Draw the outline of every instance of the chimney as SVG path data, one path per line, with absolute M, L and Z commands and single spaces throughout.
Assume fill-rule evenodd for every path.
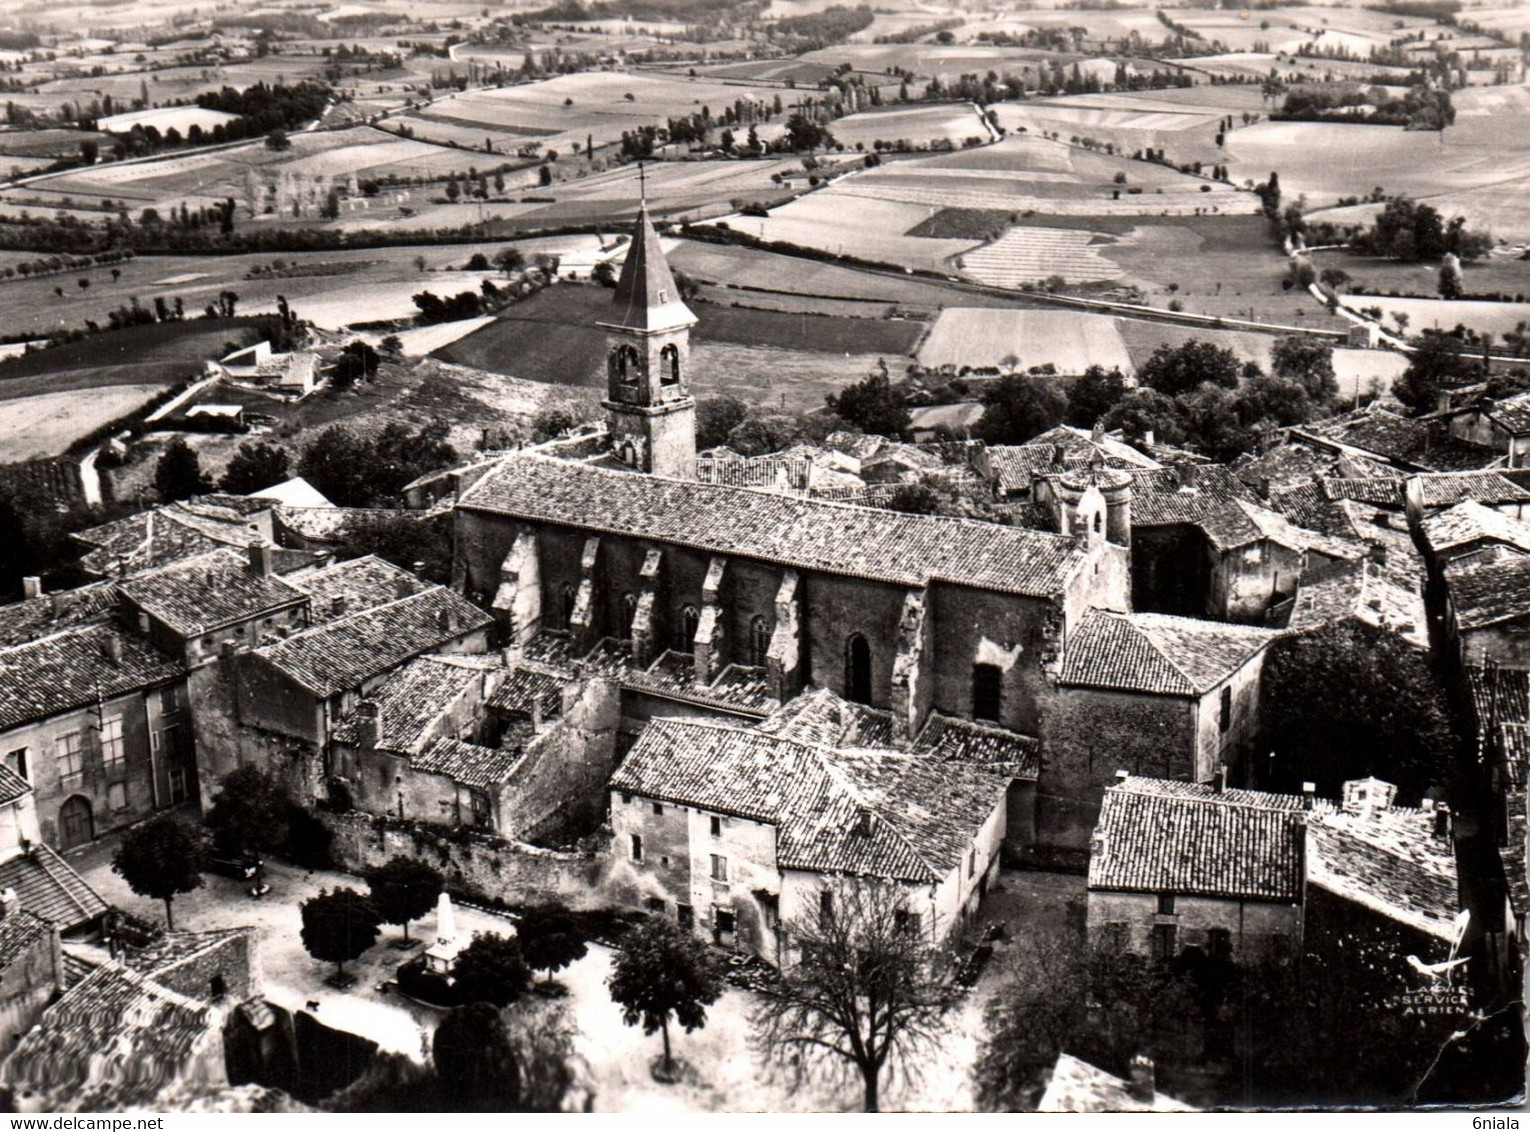
M 1065 467 L 1066 455 L 1066 448 L 1061 444 L 1055 444 L 1053 450 L 1053 464 L 1058 467 Z
M 1154 1061 L 1144 1054 L 1137 1054 L 1130 1062 L 1129 1071 L 1128 1092 L 1133 1099 L 1144 1104 L 1151 1104 L 1156 1096 L 1156 1083 Z
M 1119 786 L 1124 784 L 1130 779 L 1130 770 L 1124 769 L 1118 769 L 1115 773 L 1115 785 Z
M 370 700 L 361 700 L 356 707 L 357 742 L 360 748 L 367 750 L 377 749 L 382 740 L 382 724 L 378 703 Z
M 61 593 L 54 592 L 47 595 L 49 600 L 50 613 L 50 617 L 55 619 L 60 616 L 63 610 L 63 598 Z
M 123 658 L 123 643 L 120 637 L 114 633 L 106 637 L 103 648 L 105 657 L 114 665 L 120 665 Z
M 1091 434 L 1091 443 L 1097 446 L 1103 444 L 1105 437 L 1105 432 L 1104 425 L 1102 420 L 1097 420 L 1094 425 Z
M 458 627 L 458 622 L 456 610 L 452 608 L 445 608 L 440 611 L 438 622 L 441 630 L 448 633 L 455 632 Z
M 1453 832 L 1453 824 L 1450 806 L 1444 802 L 1439 802 L 1435 808 L 1434 813 L 1434 826 L 1433 831 L 1435 838 L 1449 840 Z
M 139 612 L 137 620 L 138 631 L 143 634 L 149 634 L 151 627 L 150 615 L 146 612 Z
M 540 695 L 534 694 L 531 699 L 531 721 L 534 734 L 539 734 L 543 731 L 544 721 L 543 699 Z
M 1176 477 L 1180 490 L 1193 490 L 1196 483 L 1196 466 L 1188 461 L 1174 466 Z
M 403 575 L 395 576 L 394 588 L 395 598 L 404 598 L 410 596 L 414 590 L 413 579 Z
M 15 888 L 7 887 L 0 894 L 0 919 L 8 917 L 19 908 L 19 898 Z
M 331 617 L 340 617 L 346 613 L 348 605 L 348 598 L 344 595 L 336 595 L 332 597 L 330 604 L 330 613 Z
M 1225 792 L 1227 784 L 1227 767 L 1225 763 L 1220 763 L 1214 776 L 1212 784 L 1214 793 L 1220 795 Z
M 262 577 L 271 577 L 275 572 L 275 549 L 257 542 L 251 542 L 248 547 L 249 565 L 251 571 Z
M 853 831 L 856 836 L 867 837 L 872 835 L 874 819 L 870 809 L 862 808 L 857 810 Z
M 27 576 L 22 579 L 23 585 L 23 594 L 25 599 L 33 599 L 42 596 L 42 579 L 38 576 Z
M 1315 801 L 1315 793 L 1316 787 L 1314 782 L 1308 781 L 1302 782 L 1303 808 L 1306 812 L 1314 809 Z
M 1145 429 L 1142 435 L 1142 443 L 1146 446 L 1153 446 L 1155 443 L 1155 434 L 1153 429 Z
M 1103 860 L 1106 858 L 1108 849 L 1108 840 L 1105 834 L 1095 833 L 1092 838 L 1090 847 L 1091 857 L 1098 860 Z

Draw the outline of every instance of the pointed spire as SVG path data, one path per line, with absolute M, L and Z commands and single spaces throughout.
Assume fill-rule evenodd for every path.
M 650 332 L 693 326 L 697 320 L 682 299 L 663 252 L 659 237 L 649 218 L 645 198 L 642 198 L 613 302 L 617 315 L 613 321 L 601 325 Z M 645 183 L 640 190 L 645 193 Z

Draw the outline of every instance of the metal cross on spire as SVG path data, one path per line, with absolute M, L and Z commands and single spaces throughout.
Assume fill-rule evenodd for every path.
M 640 208 L 646 208 L 646 170 L 643 162 L 641 159 L 637 162 L 640 185 Z

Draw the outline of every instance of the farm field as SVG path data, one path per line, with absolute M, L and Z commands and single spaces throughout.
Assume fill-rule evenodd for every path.
M 1319 271 L 1330 268 L 1342 270 L 1352 277 L 1349 290 L 1371 294 L 1393 292 L 1430 296 L 1437 293 L 1439 280 L 1437 264 L 1403 262 L 1348 254 L 1341 250 L 1315 252 L 1311 258 Z M 1488 293 L 1530 296 L 1530 262 L 1522 258 L 1519 251 L 1505 251 L 1462 264 L 1465 295 Z
M 870 73 L 891 74 L 895 68 L 924 78 L 938 76 L 943 79 L 973 72 L 981 74 L 990 70 L 1014 72 L 1041 64 L 1049 65 L 1056 60 L 1068 65 L 1085 57 L 1081 55 L 1062 55 L 1015 47 L 1000 47 L 981 45 L 943 45 L 927 43 L 908 44 L 845 44 L 807 53 L 800 57 L 803 61 L 833 67 L 848 63 L 854 70 Z M 932 15 L 926 22 L 939 18 Z
M 1407 317 L 1407 333 L 1411 335 L 1426 329 L 1451 330 L 1460 325 L 1476 331 L 1501 336 L 1523 322 L 1530 321 L 1530 303 L 1504 303 L 1463 300 L 1451 301 L 1436 299 L 1407 299 L 1346 293 L 1342 298 L 1343 305 L 1352 310 L 1361 311 L 1372 307 L 1381 308 L 1388 324 L 1392 323 L 1394 315 L 1401 313 Z
M 131 384 L 93 388 L 89 392 L 69 391 L 39 394 L 0 402 L 0 451 L 5 452 L 7 461 L 22 461 L 62 454 L 71 444 L 100 427 L 134 411 L 152 399 L 163 387 L 160 382 Z
M 999 239 L 960 257 L 961 272 L 980 282 L 998 287 L 1015 287 L 1057 276 L 1069 284 L 1098 282 L 1120 278 L 1122 269 L 1103 256 L 1097 244 L 1103 239 L 1088 230 L 1022 227 L 1012 227 Z
M 986 143 L 991 135 L 972 107 L 966 104 L 938 104 L 932 106 L 880 108 L 849 115 L 831 123 L 829 128 L 836 141 L 848 147 L 862 145 L 870 151 L 878 140 L 890 143 L 902 140 L 915 145 L 941 140 L 961 144 L 968 138 L 977 137 Z
M 998 367 L 1010 356 L 1019 360 L 1012 367 L 1021 370 L 1050 364 L 1064 375 L 1078 375 L 1092 365 L 1121 369 L 1126 374 L 1134 373 L 1133 361 L 1111 316 L 1056 310 L 1000 310 L 957 307 L 942 311 L 918 352 L 918 361 L 925 367 Z
M 800 159 L 790 157 L 743 160 L 715 160 L 654 162 L 644 166 L 645 197 L 656 210 L 670 211 L 701 208 L 713 203 L 730 204 L 733 200 L 746 201 L 779 199 L 784 190 L 770 179 L 776 176 L 805 178 Z M 552 195 L 561 204 L 568 202 L 611 201 L 635 208 L 640 196 L 639 170 L 633 165 L 626 165 L 577 180 L 537 190 L 539 195 Z

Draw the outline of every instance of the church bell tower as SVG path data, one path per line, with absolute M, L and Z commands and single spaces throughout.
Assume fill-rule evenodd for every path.
M 607 332 L 608 387 L 605 405 L 614 455 L 637 470 L 667 477 L 694 478 L 696 465 L 695 402 L 688 390 L 689 329 L 698 321 L 680 295 L 647 212 L 646 201 L 641 204 L 615 294 L 612 320 L 597 323 Z

